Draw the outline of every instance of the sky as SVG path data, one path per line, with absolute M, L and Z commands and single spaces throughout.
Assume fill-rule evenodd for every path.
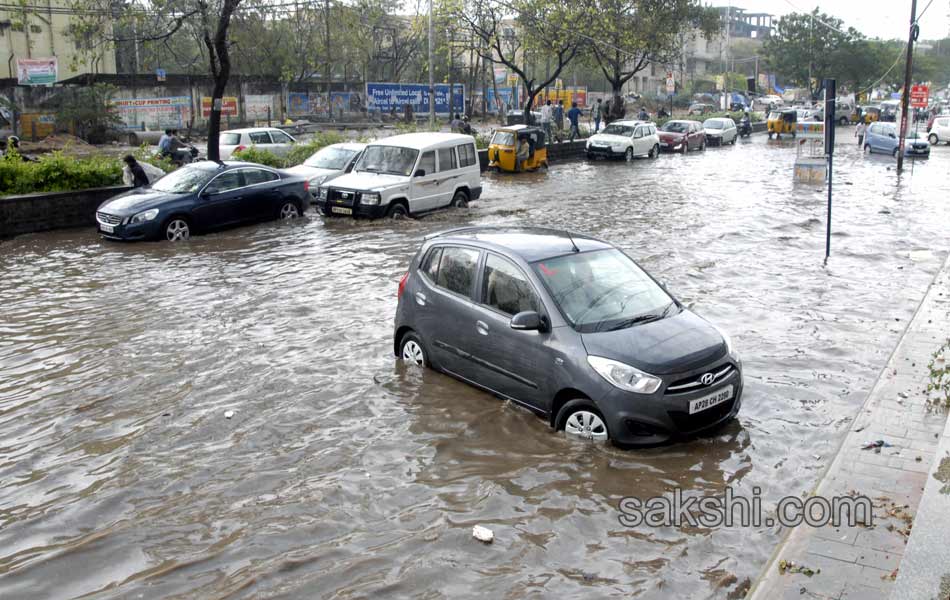
M 734 0 L 731 4 L 750 12 L 763 12 L 772 14 L 777 17 L 792 12 L 809 12 L 817 6 L 820 11 L 843 20 L 846 28 L 851 25 L 869 37 L 879 37 L 885 39 L 897 38 L 906 40 L 909 26 L 911 0 L 827 0 L 819 3 L 814 0 Z M 920 40 L 942 38 L 950 35 L 950 2 L 946 0 L 933 0 L 920 21 Z M 918 0 L 918 14 L 925 8 L 930 0 Z M 715 6 L 725 6 L 729 2 L 723 1 L 710 2 L 705 2 Z

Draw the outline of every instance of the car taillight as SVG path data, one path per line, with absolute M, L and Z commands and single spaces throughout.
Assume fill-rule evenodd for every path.
M 310 187 L 310 183 L 309 180 L 305 180 L 303 186 L 304 184 L 304 190 L 305 192 L 309 192 Z
M 240 145 L 235 148 L 234 152 L 240 152 L 246 149 L 247 148 L 243 145 Z
M 408 278 L 409 272 L 407 271 L 402 277 L 400 281 L 398 286 L 397 299 L 401 298 L 405 287 L 406 282 Z

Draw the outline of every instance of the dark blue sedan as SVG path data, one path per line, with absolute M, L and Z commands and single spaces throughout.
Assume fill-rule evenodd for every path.
M 132 190 L 110 199 L 99 207 L 96 214 L 99 233 L 109 239 L 128 240 L 165 239 L 172 241 L 187 240 L 193 233 L 212 230 L 251 221 L 295 218 L 303 214 L 309 198 L 307 179 L 256 164 L 230 161 L 220 163 L 207 161 L 185 166 L 163 177 L 150 186 Z

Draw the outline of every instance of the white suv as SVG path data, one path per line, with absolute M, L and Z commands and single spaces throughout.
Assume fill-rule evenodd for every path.
M 652 158 L 659 155 L 660 141 L 654 124 L 646 121 L 628 120 L 611 122 L 603 131 L 592 136 L 588 140 L 586 146 L 587 158 L 592 159 L 598 157 L 624 157 L 627 161 L 636 156 L 648 156 Z
M 233 152 L 253 146 L 261 150 L 266 150 L 278 156 L 286 156 L 296 143 L 295 139 L 282 130 L 274 128 L 246 128 L 223 131 L 219 136 L 219 151 L 221 160 L 231 159 Z
M 934 121 L 932 127 L 929 132 L 928 139 L 931 144 L 936 145 L 939 143 L 946 143 L 950 144 L 950 116 L 946 115 L 942 115 L 937 117 Z
M 375 141 L 367 146 L 352 172 L 333 180 L 320 189 L 316 203 L 319 211 L 326 216 L 381 217 L 405 217 L 447 206 L 464 206 L 481 195 L 480 165 L 474 138 L 468 135 L 443 133 L 415 133 L 390 137 Z

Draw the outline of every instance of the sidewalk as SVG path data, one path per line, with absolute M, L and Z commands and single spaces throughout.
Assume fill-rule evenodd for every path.
M 928 404 L 927 384 L 930 380 L 929 364 L 933 355 L 950 337 L 950 261 L 948 257 L 935 278 L 831 463 L 812 494 L 828 498 L 847 495 L 862 495 L 872 499 L 874 507 L 873 526 L 811 528 L 804 525 L 790 530 L 776 549 L 747 596 L 748 600 L 773 600 L 781 598 L 874 600 L 889 598 L 895 583 L 930 471 L 941 461 L 935 459 L 947 421 L 947 410 Z M 815 574 L 780 572 L 779 564 L 784 560 L 811 569 Z M 891 446 L 873 450 L 861 450 L 864 443 L 883 439 Z M 945 538 L 950 531 L 939 532 Z

